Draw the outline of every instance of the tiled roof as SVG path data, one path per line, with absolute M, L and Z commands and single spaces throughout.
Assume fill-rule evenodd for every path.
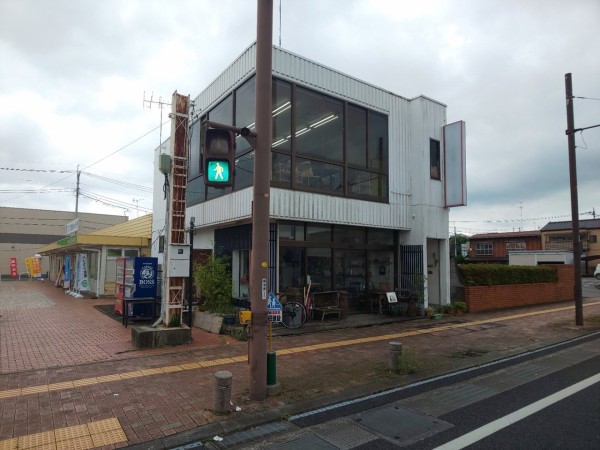
M 541 229 L 541 231 L 549 231 L 572 230 L 572 221 L 563 221 L 561 222 L 550 222 Z M 585 220 L 579 220 L 579 226 L 580 230 L 587 229 L 600 229 L 600 219 L 587 219 Z
M 524 238 L 529 237 L 540 237 L 542 233 L 538 230 L 531 231 L 513 232 L 493 233 L 477 234 L 469 237 L 469 240 L 498 239 Z

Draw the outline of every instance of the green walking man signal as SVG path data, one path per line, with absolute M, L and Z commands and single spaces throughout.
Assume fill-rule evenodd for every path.
M 206 186 L 219 188 L 230 187 L 234 185 L 235 173 L 235 136 L 239 135 L 248 141 L 253 148 L 255 148 L 256 142 L 256 133 L 247 128 L 240 128 L 229 125 L 208 121 L 202 122 L 201 135 L 202 157 L 202 165 L 204 176 L 204 181 Z
M 218 188 L 228 187 L 233 186 L 235 161 L 235 149 L 234 132 L 228 130 L 212 128 L 207 128 L 205 133 L 204 144 L 202 150 L 205 185 Z

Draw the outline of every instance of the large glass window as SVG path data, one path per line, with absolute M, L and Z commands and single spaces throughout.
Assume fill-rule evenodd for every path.
M 235 125 L 240 128 L 246 127 L 252 131 L 256 131 L 255 128 L 255 77 L 252 77 L 236 90 L 235 103 Z M 240 135 L 236 136 L 236 155 L 241 155 L 253 149 L 245 138 Z
M 388 163 L 388 121 L 385 115 L 369 111 L 368 116 L 368 168 L 381 171 L 386 170 Z
M 332 289 L 348 291 L 352 306 L 360 306 L 368 297 L 369 292 L 390 291 L 394 289 L 395 271 L 394 231 L 390 230 L 369 229 L 361 227 L 287 222 L 279 224 L 279 284 L 279 290 L 295 295 L 307 285 L 306 276 L 310 276 L 312 283 L 311 291 L 315 292 Z
M 254 165 L 254 151 L 249 151 L 243 155 L 236 158 L 235 163 L 235 171 L 234 190 L 240 190 L 249 187 L 253 185 Z
M 307 268 L 306 266 L 307 274 L 311 280 L 311 287 L 314 292 L 324 291 L 328 291 L 332 289 L 331 282 L 332 258 L 331 256 L 331 248 L 309 248 L 306 249 Z
M 387 194 L 387 176 L 377 173 L 352 169 L 348 169 L 347 184 L 348 192 L 356 196 L 370 198 L 384 198 Z
M 200 127 L 200 120 L 195 121 L 190 128 L 189 147 L 188 170 L 188 177 L 192 179 L 200 175 L 201 171 L 200 162 L 201 164 Z
M 272 114 L 273 118 L 272 125 L 272 145 L 274 150 L 281 151 L 291 152 L 291 101 L 291 84 L 280 80 L 273 80 L 272 91 Z
M 281 240 L 304 241 L 304 224 L 282 223 L 279 227 L 279 239 Z
M 316 242 L 332 242 L 331 226 L 325 225 L 317 225 L 309 224 L 306 228 L 306 240 Z
M 307 89 L 296 88 L 296 96 L 295 121 L 294 126 L 295 150 L 297 154 L 332 161 L 343 161 L 343 103 L 325 95 Z
M 304 277 L 306 272 L 304 263 L 305 259 L 305 249 L 297 247 L 285 247 L 281 246 L 279 252 L 279 291 L 288 293 L 288 297 L 297 293 L 302 297 L 302 290 L 305 285 Z
M 300 186 L 304 188 L 342 193 L 343 191 L 343 168 L 342 166 L 311 160 L 300 158 L 296 158 L 295 183 L 296 186 Z
M 388 197 L 388 120 L 387 116 L 275 78 L 272 87 L 272 131 L 271 182 L 274 187 L 303 190 L 375 201 L 385 201 Z M 201 147 L 200 121 L 191 125 L 189 176 L 187 201 L 189 206 L 252 186 L 254 177 L 254 151 L 242 136 L 236 136 L 236 166 L 234 187 L 221 189 L 204 187 L 201 163 Z M 252 76 L 205 115 L 201 119 L 255 130 L 255 77 Z
M 334 235 L 334 242 L 341 244 L 353 245 L 365 243 L 365 229 L 363 228 L 347 226 L 335 226 Z
M 291 107 L 292 97 L 291 86 L 289 83 L 279 80 L 274 80 L 272 87 L 272 114 L 273 118 L 272 125 L 272 182 L 277 186 L 291 188 L 291 123 Z
M 393 251 L 389 250 L 383 251 L 368 251 L 368 270 L 370 285 L 370 289 L 382 292 L 388 292 L 394 289 L 394 274 Z
M 367 114 L 366 110 L 352 105 L 348 105 L 347 124 L 347 161 L 349 165 L 355 165 L 361 167 L 367 167 L 367 137 L 366 122 Z
M 336 250 L 334 262 L 335 284 L 335 289 L 347 291 L 352 298 L 365 292 L 366 285 L 366 252 L 363 250 Z
M 388 245 L 390 246 L 394 244 L 394 234 L 393 230 L 381 229 L 368 229 L 368 244 Z
M 233 95 L 229 95 L 207 114 L 210 121 L 229 125 L 233 125 Z

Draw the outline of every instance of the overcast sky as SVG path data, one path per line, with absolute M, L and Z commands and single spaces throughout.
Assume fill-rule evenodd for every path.
M 600 124 L 600 0 L 431 1 L 323 0 L 281 0 L 281 22 L 278 0 L 274 0 L 273 43 L 297 54 L 411 99 L 421 94 L 447 104 L 447 122 L 466 121 L 468 206 L 451 209 L 450 228 L 465 233 L 538 229 L 550 221 L 571 220 L 564 75 L 572 72 L 575 97 L 575 122 L 576 129 Z M 174 91 L 195 97 L 256 39 L 256 1 L 250 0 L 0 0 L 0 206 L 75 211 L 76 168 L 82 169 L 79 211 L 135 216 L 152 209 L 153 152 L 160 142 L 161 109 L 142 100 L 169 102 Z M 579 206 L 580 212 L 600 211 L 600 126 L 576 135 Z M 168 124 L 162 128 L 163 137 L 171 131 Z M 105 205 L 118 202 L 120 209 Z

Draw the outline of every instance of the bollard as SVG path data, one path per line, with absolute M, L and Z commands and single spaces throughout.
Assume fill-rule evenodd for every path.
M 232 373 L 228 371 L 219 371 L 215 373 L 215 389 L 213 410 L 217 414 L 225 414 L 230 412 L 231 408 L 231 399 L 232 377 Z
M 400 361 L 402 353 L 402 343 L 393 341 L 389 343 L 390 347 L 389 364 L 389 368 L 392 372 L 396 373 L 400 373 Z
M 276 352 L 271 350 L 267 354 L 267 396 L 275 396 L 280 394 L 281 390 L 281 385 L 277 382 L 276 369 Z

